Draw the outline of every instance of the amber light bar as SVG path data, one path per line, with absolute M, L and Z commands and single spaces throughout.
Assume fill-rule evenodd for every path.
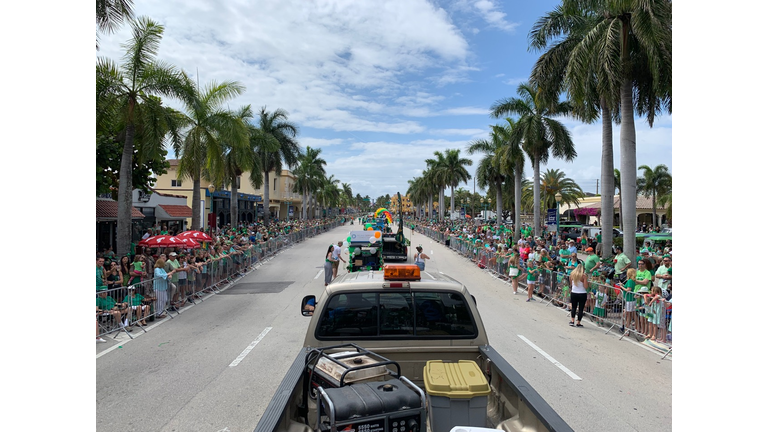
M 384 280 L 391 281 L 402 281 L 421 280 L 419 267 L 411 264 L 388 264 L 384 266 Z

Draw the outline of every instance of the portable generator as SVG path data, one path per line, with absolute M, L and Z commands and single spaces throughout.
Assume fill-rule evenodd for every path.
M 401 376 L 384 381 L 360 382 L 336 388 L 328 388 L 318 387 L 317 420 L 316 432 L 426 432 L 426 396 L 422 390 L 405 377 Z

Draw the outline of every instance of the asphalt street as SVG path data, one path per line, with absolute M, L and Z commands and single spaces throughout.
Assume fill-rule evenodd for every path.
M 346 225 L 287 248 L 222 292 L 183 310 L 181 315 L 155 322 L 146 332 L 134 331 L 132 341 L 123 334 L 105 344 L 97 344 L 97 430 L 146 431 L 253 431 L 283 376 L 301 348 L 309 320 L 300 314 L 301 299 L 308 294 L 318 295 L 324 288 L 322 268 L 327 245 L 346 238 L 351 227 Z M 428 255 L 427 271 L 443 272 L 464 283 L 475 297 L 491 343 L 575 431 L 660 431 L 672 429 L 672 359 L 659 352 L 594 325 L 585 318 L 583 328 L 569 327 L 567 312 L 540 301 L 525 302 L 525 294 L 513 295 L 510 286 L 443 246 L 405 228 L 413 246 L 421 244 Z

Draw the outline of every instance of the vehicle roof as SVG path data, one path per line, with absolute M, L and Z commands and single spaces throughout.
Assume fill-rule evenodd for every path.
M 326 287 L 326 295 L 332 295 L 337 292 L 353 290 L 356 291 L 381 291 L 384 281 L 384 270 L 378 271 L 363 271 L 344 274 L 333 281 L 330 285 Z M 421 280 L 417 281 L 409 281 L 412 289 L 433 289 L 462 291 L 466 290 L 462 283 L 440 272 L 421 271 Z

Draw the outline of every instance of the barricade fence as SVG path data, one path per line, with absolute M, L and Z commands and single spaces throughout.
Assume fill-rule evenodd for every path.
M 622 333 L 622 338 L 630 333 L 639 341 L 647 339 L 671 350 L 672 338 L 672 303 L 661 297 L 637 293 L 625 293 L 619 284 L 612 281 L 608 283 L 599 275 L 589 275 L 587 291 L 588 295 L 584 313 L 590 320 L 607 329 L 606 334 L 615 328 Z M 480 239 L 470 240 L 449 236 L 449 249 L 510 284 L 509 261 L 510 257 L 493 249 L 488 249 Z M 569 273 L 555 272 L 538 266 L 534 293 L 541 301 L 568 310 L 572 308 L 570 297 Z M 416 231 L 445 245 L 445 234 L 426 227 L 417 227 Z M 520 260 L 518 267 L 518 290 L 527 291 L 526 277 L 528 273 L 524 261 Z
M 205 300 L 207 294 L 215 294 L 238 277 L 242 276 L 287 247 L 328 231 L 341 225 L 340 221 L 334 222 L 287 233 L 219 255 L 216 250 L 210 248 L 206 253 L 214 252 L 203 262 L 187 262 L 187 267 L 180 261 L 180 269 L 166 279 L 158 277 L 144 278 L 139 282 L 125 286 L 114 287 L 96 292 L 98 337 L 123 332 L 132 338 L 131 334 L 136 327 L 146 332 L 145 326 L 161 317 L 179 315 L 186 304 Z M 147 274 L 153 274 L 153 269 L 148 269 Z

